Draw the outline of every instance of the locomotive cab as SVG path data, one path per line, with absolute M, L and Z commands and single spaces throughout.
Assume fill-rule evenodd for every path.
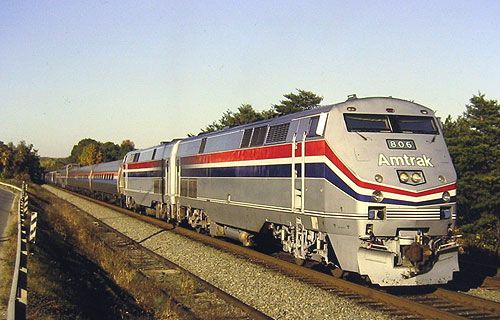
M 458 249 L 452 230 L 456 216 L 456 175 L 439 124 L 432 110 L 412 102 L 389 98 L 368 98 L 364 99 L 351 99 L 330 111 L 336 115 L 331 117 L 327 130 L 326 139 L 341 166 L 336 166 L 333 171 L 345 184 L 341 187 L 342 193 L 332 191 L 333 201 L 327 211 L 348 213 L 352 220 L 341 229 L 334 226 L 329 236 L 341 267 L 369 277 L 372 282 L 382 285 L 414 285 L 436 283 L 445 283 L 452 279 L 453 271 L 458 271 Z

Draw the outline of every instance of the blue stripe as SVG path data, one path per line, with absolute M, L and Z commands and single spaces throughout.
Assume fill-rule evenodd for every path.
M 198 177 L 202 178 L 215 177 L 275 177 L 290 178 L 291 174 L 291 165 L 264 165 L 262 166 L 224 167 L 218 168 L 207 168 L 185 169 L 181 171 L 183 177 L 193 178 Z M 375 203 L 370 196 L 358 194 L 349 186 L 324 163 L 308 163 L 306 166 L 306 178 L 321 178 L 325 179 L 338 188 L 353 198 L 360 201 L 365 202 Z M 381 203 L 386 204 L 419 206 L 439 204 L 446 204 L 442 199 L 438 199 L 416 202 L 385 198 Z M 297 175 L 301 177 L 301 168 L 300 164 L 296 164 Z M 455 202 L 457 197 L 452 197 L 451 202 Z
M 181 171 L 183 177 L 291 177 L 291 165 L 267 165 L 265 166 L 255 166 L 233 167 L 207 168 L 185 169 Z

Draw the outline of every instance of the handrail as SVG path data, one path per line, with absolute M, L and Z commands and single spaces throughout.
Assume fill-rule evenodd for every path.
M 7 320 L 25 319 L 26 315 L 26 301 L 20 301 L 26 299 L 26 288 L 22 289 L 19 288 L 19 277 L 21 266 L 22 233 L 22 212 L 27 206 L 27 195 L 25 192 L 26 186 L 23 181 L 23 189 L 6 183 L 0 182 L 0 185 L 8 187 L 20 192 L 18 204 L 18 228 L 17 245 L 15 265 L 10 295 L 8 305 L 7 316 Z M 27 270 L 23 270 L 23 272 L 27 272 Z
M 21 192 L 24 190 L 16 186 L 1 182 L 0 181 L 0 185 L 2 185 L 16 190 L 17 191 Z

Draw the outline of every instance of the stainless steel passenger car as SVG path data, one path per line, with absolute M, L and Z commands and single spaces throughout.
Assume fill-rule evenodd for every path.
M 63 169 L 46 174 L 46 182 L 53 183 L 60 186 L 77 191 L 83 191 L 86 193 L 96 195 L 104 195 L 116 197 L 120 197 L 118 190 L 118 183 L 119 171 L 122 164 L 122 160 L 109 162 L 81 167 L 74 165 L 68 165 Z

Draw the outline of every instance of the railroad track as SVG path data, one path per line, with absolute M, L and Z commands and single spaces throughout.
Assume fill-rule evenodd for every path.
M 261 319 L 270 320 L 270 317 L 205 281 L 194 274 L 143 246 L 138 242 L 128 237 L 104 222 L 87 213 L 86 217 L 92 221 L 93 233 L 104 245 L 114 252 L 126 257 L 129 266 L 136 271 L 136 275 L 159 296 L 170 302 L 170 306 L 181 319 Z M 102 202 L 97 202 L 102 205 Z
M 361 285 L 285 261 L 269 255 L 199 233 L 185 228 L 175 226 L 169 223 L 125 209 L 75 193 L 69 192 L 74 195 L 167 230 L 246 259 L 282 273 L 294 278 L 321 288 L 342 297 L 347 298 L 367 307 L 385 312 L 395 319 L 482 319 L 486 320 L 495 319 L 500 319 L 500 304 L 495 302 L 452 291 L 439 288 L 430 292 L 415 294 L 395 294 L 371 287 Z M 156 257 L 164 259 L 153 252 L 149 252 Z
M 494 276 L 496 277 L 487 277 L 484 279 L 482 284 L 481 287 L 487 289 L 493 290 L 500 291 L 500 277 L 498 276 Z

